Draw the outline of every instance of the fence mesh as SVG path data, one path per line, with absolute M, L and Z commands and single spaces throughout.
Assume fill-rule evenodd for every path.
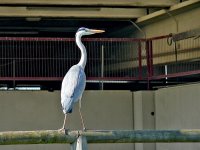
M 152 57 L 153 61 L 152 65 L 153 71 L 153 76 L 156 77 L 175 77 L 193 74 L 198 74 L 200 69 L 200 39 L 198 39 L 190 38 L 174 42 L 168 42 L 170 41 L 170 37 L 162 37 L 164 38 L 156 39 L 152 40 L 152 53 L 153 53 Z
M 9 38 L 5 38 L 1 37 L 0 40 L 0 77 L 31 77 L 30 79 L 38 77 L 44 77 L 44 79 L 52 78 L 54 77 L 58 78 L 62 78 L 71 66 L 78 63 L 80 59 L 81 55 L 79 48 L 77 47 L 73 38 Z M 140 77 L 138 75 L 139 70 L 138 66 L 139 62 L 138 53 L 138 46 L 141 42 L 141 41 L 130 39 L 84 39 L 83 42 L 87 50 L 87 64 L 85 69 L 87 77 L 93 79 L 101 79 L 105 78 L 115 80 L 119 79 L 122 80 L 128 79 L 133 80 Z
M 171 36 L 162 36 L 144 40 L 145 39 L 123 38 L 95 38 L 83 39 L 83 42 L 87 50 L 87 64 L 85 70 L 87 79 L 94 80 L 135 80 L 158 79 L 168 77 L 175 77 L 200 73 L 200 38 L 194 39 L 195 38 L 190 38 L 174 42 L 171 40 Z M 79 48 L 75 44 L 74 38 L 53 38 L 11 37 L 0 37 L 0 80 L 39 80 L 61 80 L 71 66 L 79 62 L 81 55 Z

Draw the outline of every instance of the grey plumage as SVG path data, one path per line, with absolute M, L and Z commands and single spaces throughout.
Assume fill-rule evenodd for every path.
M 86 63 L 87 59 L 87 55 L 85 46 L 83 45 L 81 41 L 81 37 L 84 35 L 88 35 L 97 33 L 101 33 L 105 31 L 101 30 L 97 30 L 85 28 L 82 27 L 81 29 L 80 27 L 76 34 L 76 43 L 79 48 L 81 51 L 81 58 L 78 64 L 72 66 L 66 74 L 62 82 L 61 93 L 61 101 L 63 112 L 65 115 L 63 126 L 60 130 L 62 130 L 65 128 L 66 118 L 67 114 L 72 113 L 75 103 L 79 101 L 80 105 L 79 106 L 79 110 L 81 118 L 83 129 L 85 129 L 83 118 L 81 112 L 81 98 L 85 88 L 86 82 L 86 76 L 84 70 Z
M 82 67 L 78 65 L 73 65 L 75 66 L 72 66 L 65 76 L 62 83 L 61 98 L 61 100 L 63 111 L 64 114 L 69 113 L 71 113 L 74 105 L 82 96 L 83 92 L 85 88 L 86 82 L 86 76 Z M 68 84 L 65 84 L 66 83 Z M 68 90 L 69 89 L 71 90 Z

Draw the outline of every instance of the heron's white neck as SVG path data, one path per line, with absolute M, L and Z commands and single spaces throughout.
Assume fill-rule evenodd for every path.
M 81 43 L 81 39 L 82 35 L 78 33 L 76 35 L 76 43 L 79 48 L 81 52 L 81 58 L 78 64 L 80 66 L 84 69 L 86 65 L 87 59 L 87 54 L 86 49 L 82 42 Z

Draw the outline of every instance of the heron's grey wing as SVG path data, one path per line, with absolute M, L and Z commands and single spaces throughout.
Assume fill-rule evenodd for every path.
M 81 96 L 85 88 L 86 78 L 83 68 L 79 67 L 81 66 L 74 65 L 76 66 L 72 66 L 65 76 L 62 83 L 61 96 L 61 103 L 63 108 L 63 112 L 65 113 L 69 113 L 72 112 L 72 111 L 75 101 L 76 103 Z
M 73 96 L 75 102 L 77 102 L 79 100 L 83 93 L 85 88 L 86 81 L 86 77 L 84 71 L 82 67 L 78 67 L 80 68 L 77 76 L 78 79 L 77 80 L 76 85 L 74 89 Z
M 76 101 L 78 100 L 78 99 L 82 94 L 85 88 L 85 84 L 86 78 L 84 71 L 80 66 L 73 66 L 68 72 L 64 78 L 62 84 L 61 94 L 61 98 L 73 98 L 75 102 Z

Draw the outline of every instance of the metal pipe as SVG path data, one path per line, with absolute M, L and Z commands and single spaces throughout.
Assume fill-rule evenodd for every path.
M 168 83 L 167 79 L 168 81 L 168 76 L 167 78 L 168 72 L 168 67 L 169 66 L 165 65 L 165 74 L 166 78 L 165 76 L 166 84 Z
M 131 22 L 143 35 L 146 41 L 146 33 L 134 22 L 130 20 L 128 21 Z
M 178 21 L 167 9 L 166 12 L 175 22 L 176 24 L 176 33 L 178 33 L 178 27 L 179 29 L 178 25 Z
M 154 142 L 161 143 L 174 143 L 179 142 L 177 143 L 183 142 L 181 143 L 192 142 L 200 142 L 200 129 L 182 129 L 180 130 L 97 130 L 75 131 L 69 131 L 61 132 L 57 130 L 52 130 L 30 131 L 16 131 L 0 132 L 0 145 L 5 145 L 28 144 L 41 144 L 64 143 L 68 143 L 70 144 L 75 142 L 78 137 L 82 136 L 86 137 L 88 143 L 156 143 Z

